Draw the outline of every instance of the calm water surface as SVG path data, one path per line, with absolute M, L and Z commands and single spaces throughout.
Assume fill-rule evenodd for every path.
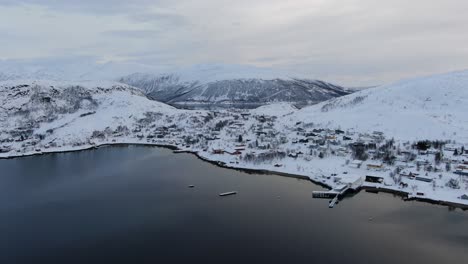
M 329 209 L 326 200 L 311 199 L 311 192 L 322 188 L 307 181 L 271 175 L 250 174 L 216 167 L 188 154 L 174 154 L 168 150 L 144 147 L 110 147 L 97 150 L 63 154 L 57 154 L 0 161 L 0 263 L 175 263 L 179 262 L 208 263 L 468 263 L 468 213 L 460 210 L 450 211 L 446 207 L 415 202 L 405 202 L 388 194 L 359 193 L 353 198 L 344 200 L 335 209 Z M 237 190 L 239 195 L 219 198 L 219 192 Z M 194 189 L 187 188 L 191 184 L 195 185 Z

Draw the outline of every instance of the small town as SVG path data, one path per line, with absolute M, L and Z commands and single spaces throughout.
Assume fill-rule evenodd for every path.
M 276 115 L 257 114 L 256 110 L 224 110 L 220 111 L 194 111 L 172 116 L 148 111 L 144 118 L 136 119 L 134 123 L 129 125 L 119 125 L 114 128 L 107 127 L 103 131 L 95 130 L 89 135 L 85 135 L 81 138 L 54 138 L 54 131 L 48 131 L 44 134 L 33 133 L 33 123 L 28 127 L 19 127 L 12 133 L 13 137 L 0 140 L 0 157 L 11 157 L 69 150 L 87 149 L 109 144 L 142 144 L 174 147 L 179 151 L 195 153 L 201 158 L 226 167 L 284 173 L 308 178 L 314 182 L 330 188 L 330 191 L 314 193 L 314 197 L 335 198 L 339 199 L 345 192 L 365 189 L 371 191 L 386 191 L 400 194 L 407 199 L 417 199 L 464 207 L 468 204 L 468 148 L 456 142 L 423 140 L 414 142 L 403 142 L 386 138 L 382 132 L 363 133 L 318 127 L 312 123 L 300 122 L 290 125 L 286 122 L 288 114 L 283 112 Z M 90 112 L 79 115 L 81 119 L 94 113 Z

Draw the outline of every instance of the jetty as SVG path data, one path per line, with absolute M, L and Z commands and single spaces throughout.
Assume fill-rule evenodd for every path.
M 340 198 L 341 198 L 350 190 L 357 190 L 362 187 L 363 181 L 362 177 L 356 177 L 350 176 L 343 179 L 340 179 L 342 184 L 338 185 L 334 188 L 330 190 L 326 191 L 313 191 L 312 194 L 312 198 L 332 199 L 329 203 L 329 208 L 333 208 L 338 202 Z

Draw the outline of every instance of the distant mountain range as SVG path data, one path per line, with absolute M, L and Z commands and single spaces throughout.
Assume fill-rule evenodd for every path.
M 322 81 L 314 80 L 292 73 L 243 65 L 204 64 L 172 70 L 166 73 L 152 66 L 134 63 L 117 63 L 95 64 L 86 61 L 80 62 L 56 61 L 37 63 L 15 63 L 0 61 L 0 81 L 24 79 L 38 80 L 73 81 L 105 80 L 121 82 L 141 89 L 150 99 L 174 105 L 221 105 L 233 107 L 248 105 L 252 107 L 274 102 L 289 102 L 300 106 L 313 104 L 352 93 L 355 89 L 348 89 Z
M 249 78 L 224 79 L 205 82 L 201 80 L 184 80 L 176 74 L 163 75 L 139 74 L 133 74 L 117 80 L 121 82 L 142 89 L 147 96 L 151 99 L 171 104 L 227 104 L 232 105 L 249 104 L 260 105 L 273 102 L 290 102 L 294 104 L 304 105 L 313 104 L 333 98 L 350 94 L 353 91 L 323 81 L 293 78 L 277 78 L 271 79 Z

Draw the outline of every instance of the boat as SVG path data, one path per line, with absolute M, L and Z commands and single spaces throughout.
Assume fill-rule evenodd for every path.
M 220 193 L 219 196 L 228 196 L 237 194 L 237 191 L 232 191 L 230 192 Z

